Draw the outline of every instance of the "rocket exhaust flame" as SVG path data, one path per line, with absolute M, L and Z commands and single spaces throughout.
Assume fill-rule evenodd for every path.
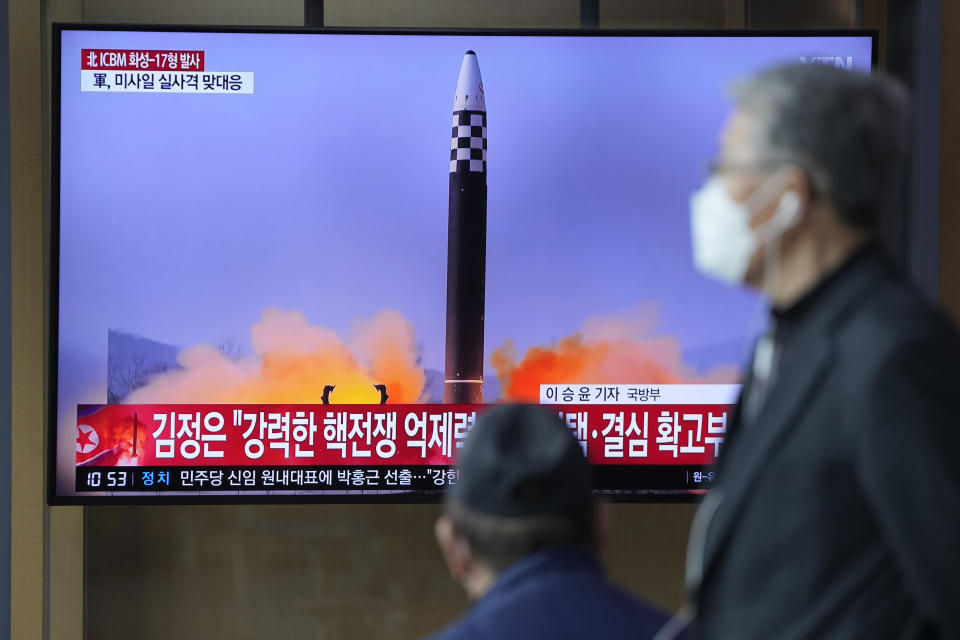
M 335 390 L 335 385 L 325 385 L 321 399 L 322 404 L 327 405 L 331 404 L 330 399 L 330 394 Z M 378 384 L 373 387 L 379 392 L 380 396 L 379 404 L 386 404 L 388 397 L 386 385 Z
M 422 399 L 426 374 L 418 361 L 418 351 L 412 326 L 397 311 L 382 311 L 370 321 L 356 324 L 349 343 L 329 329 L 310 325 L 301 312 L 267 309 L 251 331 L 252 357 L 236 360 L 228 358 L 212 345 L 198 345 L 182 351 L 178 358 L 181 369 L 160 374 L 124 400 L 128 403 L 300 403 L 376 404 L 386 401 L 388 389 L 391 402 L 414 403 Z
M 531 347 L 520 359 L 511 340 L 498 348 L 491 354 L 491 364 L 496 372 L 506 400 L 538 402 L 540 384 L 643 384 L 734 383 L 739 381 L 738 368 L 732 365 L 718 367 L 701 376 L 683 362 L 681 344 L 675 337 L 655 335 L 656 313 L 653 307 L 647 305 L 628 315 L 592 318 L 580 331 L 548 345 Z
M 401 403 L 414 403 L 422 399 L 426 374 L 418 362 L 418 350 L 411 325 L 397 311 L 382 311 L 370 321 L 357 324 L 349 345 L 328 329 L 309 325 L 301 312 L 267 309 L 251 331 L 254 356 L 241 360 L 232 360 L 212 345 L 199 345 L 186 350 L 177 357 L 182 369 L 160 374 L 124 399 L 129 404 L 224 403 L 272 404 L 276 403 L 328 404 L 332 390 L 336 387 L 336 402 L 347 404 L 385 404 L 390 397 Z M 82 417 L 78 418 L 77 466 L 124 466 L 141 464 L 143 455 L 149 457 L 149 429 L 144 428 L 137 412 L 126 418 L 98 426 L 94 434 L 82 426 Z M 324 385 L 327 380 L 337 380 L 337 385 Z M 91 457 L 84 457 L 86 452 L 101 451 Z

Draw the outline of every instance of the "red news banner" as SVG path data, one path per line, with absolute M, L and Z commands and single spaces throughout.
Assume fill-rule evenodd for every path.
M 254 465 L 455 464 L 455 452 L 476 420 L 477 412 L 496 405 L 388 405 L 307 405 L 80 405 L 78 413 L 77 464 L 155 466 Z M 641 406 L 554 405 L 594 464 L 712 464 L 725 434 L 728 407 L 703 405 Z
M 79 405 L 76 436 L 77 490 L 82 491 L 261 491 L 273 488 L 299 490 L 436 489 L 456 482 L 455 457 L 478 414 L 494 405 Z M 709 469 L 719 452 L 724 437 L 730 405 L 662 405 L 553 405 L 549 406 L 563 418 L 598 471 L 601 489 L 698 489 L 714 477 Z M 107 468 L 116 470 L 106 479 Z
M 92 70 L 131 71 L 135 70 L 152 71 L 204 71 L 204 52 L 191 50 L 157 50 L 81 49 L 81 70 Z

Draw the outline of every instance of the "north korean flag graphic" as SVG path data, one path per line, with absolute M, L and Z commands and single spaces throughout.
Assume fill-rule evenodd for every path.
M 96 409 L 80 407 L 78 411 L 75 436 L 76 442 L 76 464 L 85 464 L 104 452 L 105 448 L 101 446 L 101 438 L 96 426 L 99 420 Z
M 100 441 L 98 434 L 94 428 L 85 424 L 77 424 L 77 433 L 76 450 L 78 454 L 87 455 L 95 451 L 99 447 Z

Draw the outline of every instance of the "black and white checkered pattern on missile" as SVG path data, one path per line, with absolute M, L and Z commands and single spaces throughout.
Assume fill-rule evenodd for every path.
M 458 171 L 486 172 L 487 142 L 486 112 L 477 111 L 458 111 L 453 114 L 450 165 L 450 173 Z

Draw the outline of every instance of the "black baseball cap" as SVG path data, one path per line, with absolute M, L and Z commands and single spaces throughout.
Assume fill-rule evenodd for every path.
M 592 472 L 578 441 L 558 414 L 535 405 L 503 405 L 481 413 L 466 439 L 457 459 L 460 479 L 449 490 L 449 498 L 474 511 L 497 516 L 516 517 L 544 515 L 551 516 L 576 517 L 589 507 L 592 497 Z

